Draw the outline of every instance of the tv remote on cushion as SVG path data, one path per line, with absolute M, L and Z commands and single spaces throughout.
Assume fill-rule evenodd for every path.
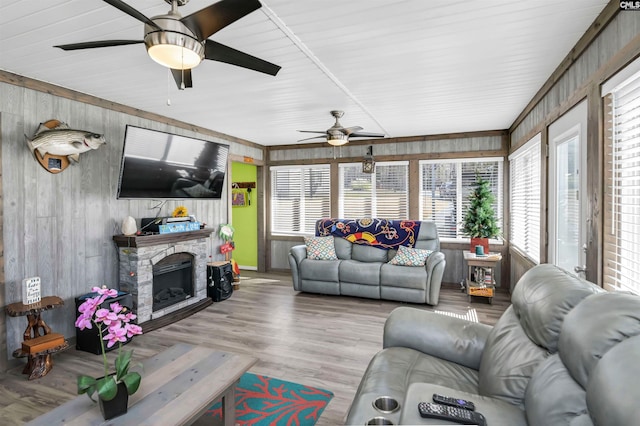
M 460 424 L 471 425 L 486 426 L 486 419 L 482 414 L 474 411 L 434 403 L 420 402 L 418 405 L 418 409 L 421 417 L 426 418 L 431 418 L 450 421 Z
M 454 407 L 463 408 L 468 410 L 475 411 L 475 406 L 473 402 L 466 400 L 458 398 L 449 397 L 433 393 L 433 402 Z

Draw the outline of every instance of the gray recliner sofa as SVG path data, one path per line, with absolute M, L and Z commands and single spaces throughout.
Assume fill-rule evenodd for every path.
M 346 424 L 366 424 L 370 419 L 381 417 L 394 424 L 450 424 L 445 421 L 421 418 L 417 406 L 420 401 L 430 402 L 434 393 L 469 400 L 475 403 L 476 410 L 484 415 L 489 426 L 554 425 L 588 426 L 595 425 L 627 426 L 640 425 L 640 297 L 632 294 L 606 292 L 599 287 L 570 275 L 558 268 L 547 264 L 535 266 L 521 277 L 512 294 L 512 304 L 493 327 L 414 308 L 400 307 L 391 313 L 384 326 L 384 347 L 370 362 L 346 418 Z M 398 410 L 384 413 L 372 404 L 379 396 L 388 396 L 399 404 Z M 385 424 L 379 418 L 375 424 Z
M 343 295 L 437 305 L 439 296 L 442 278 L 446 263 L 444 254 L 440 250 L 439 238 L 435 222 L 422 220 L 414 248 L 434 251 L 428 257 L 424 267 L 401 266 L 387 263 L 396 255 L 396 250 L 387 250 L 354 243 L 339 237 L 333 237 L 337 260 L 317 260 L 307 259 L 306 245 L 298 245 L 290 248 L 289 259 L 294 290 L 298 291 L 337 295 Z

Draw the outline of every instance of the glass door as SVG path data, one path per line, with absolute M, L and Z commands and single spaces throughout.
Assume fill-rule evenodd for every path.
M 548 249 L 550 262 L 574 274 L 584 277 L 586 270 L 586 241 L 585 237 L 586 229 L 586 176 L 585 172 L 586 156 L 586 130 L 587 108 L 585 100 L 555 122 L 549 128 L 549 244 Z

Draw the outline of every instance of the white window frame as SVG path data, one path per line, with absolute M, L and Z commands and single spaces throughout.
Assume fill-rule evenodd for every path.
M 537 134 L 509 156 L 510 178 L 510 187 L 509 191 L 510 201 L 510 218 L 509 222 L 510 230 L 510 246 L 522 255 L 538 265 L 540 260 L 541 188 L 542 159 L 541 150 L 541 135 Z M 521 167 L 528 167 L 528 179 L 521 182 L 517 179 L 523 174 Z M 514 212 L 522 210 L 524 223 L 519 222 Z M 524 193 L 526 199 L 522 200 L 520 198 Z M 519 202 L 524 204 L 518 207 Z
M 402 220 L 409 219 L 405 217 L 396 218 L 378 214 L 378 206 L 376 192 L 376 176 L 379 168 L 389 166 L 405 166 L 406 170 L 405 179 L 405 185 L 406 189 L 405 196 L 405 208 L 408 216 L 409 212 L 409 198 L 408 169 L 409 161 L 388 161 L 386 162 L 376 162 L 375 166 L 376 172 L 369 174 L 362 174 L 371 177 L 371 190 L 370 194 L 371 198 L 371 211 L 369 217 Z M 362 168 L 362 163 L 341 163 L 339 166 L 339 187 L 338 214 L 340 218 L 344 218 L 345 203 L 344 202 L 344 169 L 348 167 Z
M 270 174 L 271 189 L 270 212 L 270 231 L 271 235 L 281 235 L 304 236 L 315 235 L 315 227 L 312 229 L 303 229 L 307 212 L 305 208 L 306 199 L 304 196 L 305 183 L 304 178 L 304 170 L 317 169 L 326 170 L 327 178 L 327 183 L 329 187 L 328 199 L 329 209 L 326 216 L 329 217 L 331 214 L 330 210 L 331 208 L 331 185 L 330 164 L 315 164 L 313 165 L 302 165 L 272 166 L 269 168 Z M 300 192 L 299 201 L 300 199 L 300 218 L 298 223 L 301 229 L 300 231 L 291 231 L 279 230 L 274 228 L 276 215 L 277 200 L 275 192 L 274 177 L 274 171 L 280 170 L 299 170 L 301 174 L 300 187 L 298 188 Z M 321 218 L 317 216 L 316 220 Z
M 462 235 L 460 230 L 464 212 L 463 204 L 462 178 L 462 164 L 490 162 L 496 162 L 499 168 L 497 181 L 498 185 L 498 192 L 495 194 L 497 207 L 495 211 L 500 229 L 503 230 L 503 207 L 504 203 L 503 199 L 504 177 L 504 157 L 476 157 L 472 158 L 459 158 L 445 159 L 419 160 L 419 178 L 420 182 L 419 191 L 419 219 L 424 220 L 423 202 L 423 164 L 444 163 L 457 164 L 456 169 L 457 176 L 456 181 L 456 237 L 453 238 L 441 235 L 440 240 L 444 242 L 470 242 L 470 238 Z M 504 244 L 501 238 L 489 239 L 491 244 Z

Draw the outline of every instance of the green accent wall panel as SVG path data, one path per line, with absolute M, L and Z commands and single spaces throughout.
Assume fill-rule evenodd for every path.
M 248 195 L 245 188 L 245 197 L 251 202 L 244 206 L 232 206 L 232 224 L 235 230 L 234 236 L 235 248 L 232 254 L 234 259 L 240 267 L 257 268 L 258 264 L 257 260 L 258 236 L 257 224 L 258 218 L 257 193 L 257 189 L 253 189 Z M 232 171 L 231 176 L 232 182 L 257 182 L 257 168 L 255 165 L 236 162 L 232 162 Z

